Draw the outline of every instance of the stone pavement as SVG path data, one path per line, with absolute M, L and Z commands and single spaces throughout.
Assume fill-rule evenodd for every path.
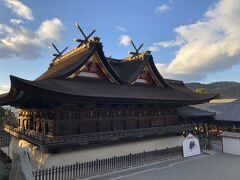
M 118 171 L 114 173 L 111 173 L 97 176 L 84 179 L 99 180 L 152 180 L 212 180 L 240 180 L 240 156 L 237 156 L 226 154 L 219 152 L 210 151 L 206 154 L 201 155 L 188 158 L 176 158 L 157 163 L 145 165 L 140 167 L 130 168 L 127 170 Z

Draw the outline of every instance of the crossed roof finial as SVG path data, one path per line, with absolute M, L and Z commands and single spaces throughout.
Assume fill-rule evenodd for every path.
M 130 41 L 135 50 L 135 52 L 131 52 L 133 51 L 129 52 L 129 54 L 133 55 L 132 58 L 135 56 L 139 55 L 140 53 L 139 52 L 142 47 L 144 43 L 143 43 L 138 47 L 140 48 L 136 48 L 136 47 L 133 41 L 132 40 Z
M 78 46 L 78 47 L 82 45 L 83 43 L 86 44 L 89 40 L 89 39 L 96 31 L 96 29 L 94 29 L 87 37 L 84 32 L 79 25 L 77 21 L 76 23 L 76 26 L 82 35 L 83 35 L 84 39 L 76 38 L 75 37 L 74 41 L 80 43 Z
M 62 56 L 62 55 L 68 48 L 68 46 L 60 52 L 57 47 L 56 47 L 54 43 L 52 43 L 53 48 L 55 49 L 57 53 L 53 53 L 52 56 L 54 56 L 56 58 Z

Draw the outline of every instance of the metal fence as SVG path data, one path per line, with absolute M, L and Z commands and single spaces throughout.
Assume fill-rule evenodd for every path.
M 115 156 L 115 157 L 92 161 L 67 165 L 63 166 L 55 167 L 33 171 L 33 175 L 36 180 L 66 180 L 86 177 L 113 171 L 123 169 L 130 167 L 137 166 L 147 163 L 154 162 L 171 156 L 171 157 L 182 154 L 182 147 L 178 147 L 170 148 L 145 152 L 133 154 L 130 154 L 122 156 Z

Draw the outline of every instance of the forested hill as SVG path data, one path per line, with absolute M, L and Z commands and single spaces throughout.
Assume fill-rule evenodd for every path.
M 191 88 L 190 89 L 194 90 L 198 89 L 203 88 L 209 93 L 214 93 L 220 94 L 221 98 L 240 98 L 240 83 L 234 82 L 227 82 L 223 81 L 221 82 L 216 82 L 208 84 L 194 83 L 196 82 L 190 83 L 186 83 L 187 87 Z

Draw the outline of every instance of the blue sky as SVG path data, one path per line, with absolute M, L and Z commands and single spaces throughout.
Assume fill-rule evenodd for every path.
M 55 51 L 49 46 L 52 41 L 61 49 L 68 45 L 70 49 L 78 45 L 72 40 L 81 36 L 74 24 L 77 20 L 86 33 L 90 33 L 92 29 L 96 28 L 96 35 L 100 37 L 103 43 L 105 55 L 119 58 L 128 56 L 127 52 L 133 50 L 128 40 L 130 38 L 138 45 L 144 42 L 144 46 L 142 50 L 150 49 L 161 74 L 165 77 L 178 79 L 186 81 L 197 81 L 207 83 L 217 81 L 240 81 L 239 71 L 240 67 L 240 37 L 235 33 L 240 27 L 239 16 L 240 4 L 233 0 L 222 0 L 218 1 L 214 0 L 199 1 L 187 0 L 183 1 L 179 0 L 129 0 L 115 1 L 105 0 L 79 1 L 75 0 L 63 1 L 52 0 L 50 1 L 35 1 L 25 0 L 21 1 L 11 0 L 4 0 L 0 2 L 0 91 L 7 88 L 10 84 L 9 79 L 10 74 L 26 79 L 33 80 L 46 70 L 52 58 L 51 53 Z

